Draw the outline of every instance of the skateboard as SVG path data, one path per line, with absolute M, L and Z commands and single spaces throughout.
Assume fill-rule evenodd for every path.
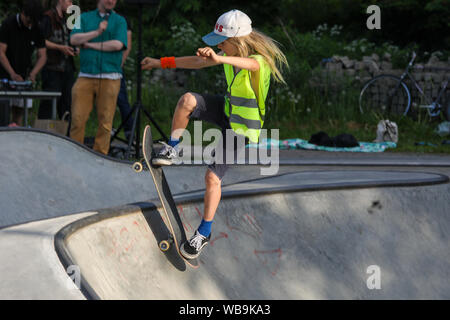
M 148 124 L 144 130 L 142 148 L 144 159 L 133 164 L 133 169 L 137 172 L 149 170 L 153 179 L 158 195 L 160 199 L 165 217 L 165 221 L 170 233 L 169 238 L 159 242 L 159 247 L 162 252 L 168 251 L 172 245 L 175 247 L 180 257 L 189 265 L 194 268 L 198 268 L 199 265 L 197 259 L 187 259 L 181 254 L 180 249 L 181 244 L 187 240 L 183 225 L 163 170 L 161 166 L 156 166 L 152 164 L 152 158 L 155 154 L 151 132 L 151 128 Z

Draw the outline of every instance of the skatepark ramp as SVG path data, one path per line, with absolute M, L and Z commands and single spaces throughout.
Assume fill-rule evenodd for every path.
M 450 185 L 448 181 L 450 163 L 449 156 L 406 154 L 358 155 L 290 151 L 280 158 L 280 175 L 261 179 L 258 166 L 234 166 L 224 179 L 223 196 L 213 227 L 212 241 L 200 258 L 200 269 L 189 269 L 173 249 L 165 253 L 159 252 L 158 241 L 166 238 L 168 233 L 159 211 L 156 191 L 148 173 L 136 174 L 131 168 L 131 163 L 105 157 L 64 137 L 33 129 L 0 129 L 0 222 L 2 282 L 0 296 L 30 298 L 83 298 L 74 284 L 68 293 L 65 283 L 71 266 L 79 266 L 81 273 L 81 288 L 85 297 L 95 299 L 129 298 L 188 299 L 344 299 L 401 298 L 450 299 L 450 255 L 448 250 L 450 223 Z M 198 225 L 203 208 L 204 166 L 175 166 L 164 170 L 178 206 L 186 233 L 189 237 Z M 435 173 L 421 172 L 426 166 Z M 402 171 L 406 165 L 414 171 Z
M 16 129 L 0 128 L 0 201 L 1 205 L 0 222 L 0 228 L 33 221 L 57 217 L 83 211 L 88 211 L 147 200 L 155 197 L 156 191 L 153 183 L 146 174 L 137 174 L 133 171 L 131 162 L 118 160 L 95 152 L 88 148 L 66 137 L 39 130 L 22 128 Z M 203 179 L 190 179 L 191 183 L 173 184 L 172 188 L 174 192 L 186 192 L 189 188 L 198 189 L 203 183 Z M 173 181 L 172 176 L 176 176 L 181 169 L 177 168 L 166 174 Z M 198 176 L 198 172 L 190 171 L 185 174 L 190 178 Z
M 0 175 L 1 183 L 0 202 L 2 206 L 2 212 L 0 216 L 0 227 L 60 216 L 82 211 L 92 210 L 124 204 L 149 199 L 148 192 L 154 189 L 152 182 L 141 175 L 136 175 L 128 162 L 115 160 L 96 153 L 84 146 L 62 136 L 43 131 L 27 129 L 1 129 L 0 134 Z
M 164 254 L 158 249 L 158 241 L 167 238 L 168 231 L 162 219 L 158 201 L 144 202 L 105 210 L 66 226 L 55 237 L 55 247 L 64 266 L 76 265 L 80 268 L 82 290 L 86 297 L 94 299 L 450 299 L 450 253 L 448 249 L 450 229 L 450 187 L 447 176 L 436 174 L 385 171 L 377 174 L 378 179 L 369 179 L 367 173 L 357 173 L 352 181 L 337 184 L 352 173 L 316 172 L 328 176 L 326 183 L 299 186 L 294 183 L 305 180 L 301 173 L 286 175 L 266 180 L 257 180 L 224 188 L 222 201 L 217 212 L 210 244 L 201 255 L 199 269 L 188 268 L 173 247 Z M 203 210 L 202 191 L 177 195 L 176 200 L 186 233 L 190 236 L 199 223 Z

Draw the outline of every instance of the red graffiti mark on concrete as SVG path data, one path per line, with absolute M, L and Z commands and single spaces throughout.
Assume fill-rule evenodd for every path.
M 111 255 L 115 255 L 118 259 L 119 257 L 119 262 L 127 262 L 127 258 L 124 255 L 120 254 L 124 251 L 123 238 L 122 234 L 128 231 L 126 227 L 124 227 L 118 232 L 119 234 L 119 238 L 117 235 L 111 228 L 107 228 L 111 234 L 112 239 L 111 240 L 113 247 L 108 254 Z
M 132 239 L 125 247 L 124 249 L 128 252 L 129 250 L 133 248 L 134 244 L 136 243 L 136 239 Z
M 179 204 L 178 208 L 180 215 L 181 213 L 182 221 L 183 225 L 186 231 L 193 230 L 194 230 L 192 226 L 189 222 L 187 218 L 186 217 L 185 213 L 182 206 L 180 205 Z M 188 228 L 189 226 L 189 230 Z
M 233 234 L 234 238 L 234 239 L 238 240 L 238 238 L 235 232 L 234 234 L 233 231 L 241 231 L 241 230 L 232 226 L 231 225 L 229 221 L 229 217 L 227 214 L 225 217 L 225 223 L 230 232 Z
M 219 236 L 216 237 L 210 241 L 210 245 L 213 246 L 215 241 L 219 239 L 226 238 L 228 238 L 228 234 L 224 232 L 220 232 Z
M 120 231 L 120 237 L 122 237 L 124 242 L 123 249 L 127 252 L 132 248 L 137 241 L 137 239 L 135 238 L 129 239 L 129 238 L 131 234 L 128 229 L 127 227 L 123 227 Z M 126 240 L 126 244 L 125 242 Z
M 227 214 L 225 217 L 225 221 L 226 225 L 229 229 L 231 231 L 241 231 L 240 229 L 231 225 L 229 220 L 229 216 Z
M 136 230 L 141 234 L 147 239 L 150 239 L 150 236 L 149 231 L 145 226 L 144 224 L 140 224 L 135 220 L 134 219 L 133 226 L 138 229 Z
M 203 218 L 203 216 L 199 209 L 196 207 L 195 208 L 195 209 L 200 218 Z
M 115 254 L 117 247 L 118 249 L 117 239 L 112 229 L 110 227 L 109 230 L 112 236 L 112 244 L 113 246 L 108 254 L 108 255 L 112 255 Z
M 136 243 L 138 243 L 138 239 L 135 233 L 129 231 L 128 227 L 133 227 L 138 228 L 140 231 L 142 228 L 136 220 L 131 225 L 127 226 L 123 226 L 119 231 L 114 231 L 110 228 L 108 228 L 109 232 L 111 233 L 111 237 L 112 247 L 108 253 L 108 255 L 114 255 L 118 258 L 120 262 L 128 262 L 128 258 L 131 257 L 138 263 L 138 258 L 131 253 L 131 255 L 129 255 Z M 128 256 L 123 254 L 124 253 L 128 253 Z
M 244 217 L 255 229 L 257 233 L 262 234 L 263 229 L 256 220 L 257 219 L 253 216 L 249 214 L 245 214 Z
M 254 239 L 258 239 L 262 233 L 262 228 L 257 223 L 255 218 L 248 214 L 244 214 L 241 218 L 244 222 L 238 222 L 242 225 L 245 224 L 250 225 L 251 229 L 245 227 L 245 225 L 243 227 L 233 226 L 231 224 L 228 216 L 226 216 L 226 224 L 230 231 L 238 231 L 254 238 Z M 236 235 L 235 238 L 237 239 Z
M 276 275 L 279 269 L 282 255 L 283 253 L 281 248 L 277 248 L 279 249 L 269 250 L 254 250 L 254 253 L 256 256 L 260 261 L 270 272 L 272 276 Z M 274 265 L 273 261 L 276 257 L 276 261 Z

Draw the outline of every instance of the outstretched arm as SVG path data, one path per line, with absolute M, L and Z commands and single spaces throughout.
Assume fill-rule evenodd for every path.
M 201 58 L 197 56 L 187 56 L 183 57 L 175 57 L 175 63 L 177 68 L 188 69 L 199 69 L 216 65 L 218 64 L 211 61 L 206 61 Z M 154 68 L 161 68 L 161 63 L 160 59 L 156 59 L 148 57 L 145 57 L 141 63 L 142 70 L 150 70 Z
M 216 54 L 213 49 L 207 47 L 198 49 L 196 56 L 179 57 L 175 58 L 176 68 L 197 69 L 223 64 L 229 64 L 241 69 L 246 69 L 251 71 L 255 71 L 259 70 L 259 63 L 255 59 L 242 57 L 227 56 L 223 56 L 223 53 Z M 155 68 L 161 68 L 161 64 L 159 59 L 157 59 L 146 57 L 141 63 L 142 70 L 149 70 Z

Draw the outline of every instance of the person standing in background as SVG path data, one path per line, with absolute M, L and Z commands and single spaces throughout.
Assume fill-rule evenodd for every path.
M 72 117 L 70 137 L 80 143 L 84 143 L 85 128 L 95 101 L 97 111 L 98 127 L 93 149 L 104 154 L 109 153 L 112 125 L 117 103 L 117 99 L 120 88 L 120 80 L 122 76 L 122 67 L 123 52 L 127 47 L 127 27 L 125 19 L 113 11 L 118 0 L 99 0 L 96 10 L 83 13 L 80 18 L 80 28 L 74 28 L 71 33 L 70 40 L 71 45 L 81 47 L 80 56 L 80 73 L 72 89 Z
M 125 15 L 119 14 L 124 17 L 127 23 L 127 38 L 128 44 L 127 49 L 123 51 L 122 62 L 122 75 L 119 94 L 118 96 L 117 103 L 123 121 L 127 118 L 129 114 L 132 110 L 129 103 L 128 95 L 127 90 L 126 79 L 124 69 L 124 65 L 131 51 L 132 47 L 132 27 L 129 19 Z M 125 136 L 127 140 L 131 139 L 133 121 L 133 117 L 131 115 L 124 124 L 124 130 Z
M 40 24 L 41 30 L 45 38 L 45 42 L 47 49 L 47 62 L 42 71 L 42 89 L 45 91 L 61 92 L 57 107 L 59 117 L 62 118 L 65 113 L 71 111 L 71 92 L 74 81 L 75 66 L 73 57 L 77 55 L 78 49 L 70 46 L 69 39 L 70 35 L 70 31 L 67 26 L 65 14 L 68 8 L 73 4 L 72 0 L 54 0 L 54 7 L 45 12 Z M 47 100 L 42 100 L 39 107 L 38 118 L 43 119 L 51 119 L 51 101 Z
M 38 25 L 43 9 L 40 0 L 24 0 L 21 8 L 21 12 L 4 20 L 0 28 L 0 79 L 6 79 L 21 82 L 28 80 L 35 82 L 38 74 L 44 66 L 46 62 L 46 55 L 45 40 L 40 31 Z M 32 104 L 32 99 L 26 99 L 26 106 L 23 99 L 11 99 L 10 102 L 12 113 L 12 122 L 9 123 L 9 115 L 7 115 L 7 119 L 2 119 L 3 125 L 8 123 L 10 127 L 18 127 L 22 122 L 24 107 L 31 108 Z M 35 49 L 37 49 L 37 59 L 33 67 L 32 63 L 32 56 Z M 3 103 L 0 108 L 4 109 L 9 107 Z

